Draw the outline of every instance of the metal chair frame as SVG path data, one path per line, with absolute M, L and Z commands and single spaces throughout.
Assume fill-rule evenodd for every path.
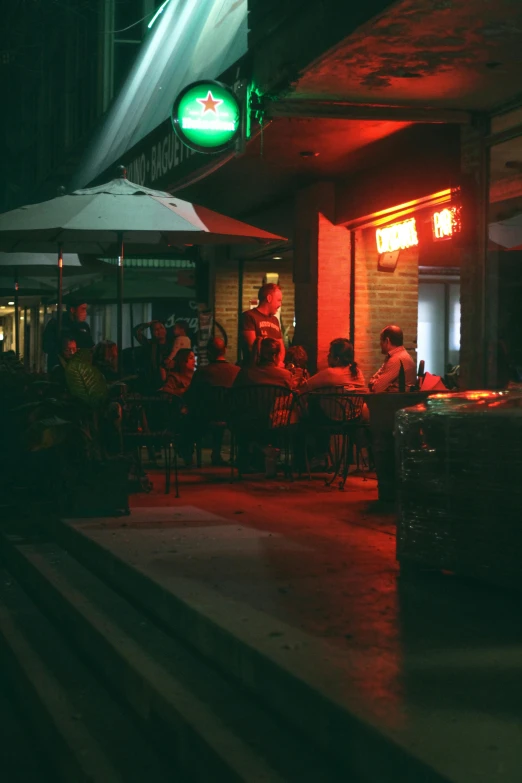
M 302 419 L 302 425 L 306 436 L 311 432 L 324 432 L 330 436 L 330 450 L 333 435 L 334 453 L 332 457 L 333 469 L 333 476 L 325 480 L 325 486 L 331 486 L 336 479 L 340 476 L 339 489 L 343 490 L 347 479 L 354 440 L 357 430 L 369 426 L 362 419 L 366 394 L 352 389 L 344 386 L 328 386 L 306 392 L 300 396 L 299 401 Z M 305 457 L 309 478 L 311 477 L 308 456 L 308 444 L 305 436 Z M 359 455 L 356 462 L 359 466 Z
M 232 387 L 229 399 L 229 415 L 228 424 L 231 434 L 231 481 L 234 481 L 234 466 L 237 461 L 238 480 L 242 478 L 241 466 L 238 456 L 238 434 L 245 434 L 249 432 L 254 436 L 271 434 L 280 441 L 284 452 L 285 462 L 285 474 L 288 478 L 293 479 L 291 463 L 292 440 L 292 417 L 295 410 L 296 393 L 287 387 L 276 385 L 260 384 L 255 385 Z
M 196 444 L 196 449 L 197 467 L 201 468 L 202 464 L 201 455 L 201 440 L 204 433 L 215 426 L 226 430 L 229 426 L 228 422 L 229 416 L 230 398 L 231 388 L 222 386 L 201 385 L 197 392 L 197 397 L 189 402 L 189 415 L 195 416 L 200 423 L 204 423 L 205 427 L 204 431 L 198 434 L 195 440 Z
M 177 461 L 176 438 L 178 434 L 175 428 L 168 427 L 157 431 L 150 431 L 147 413 L 147 407 L 154 406 L 163 410 L 163 420 L 172 423 L 175 417 L 180 415 L 181 401 L 178 397 L 132 395 L 126 396 L 123 402 L 124 410 L 124 421 L 129 419 L 129 415 L 133 412 L 138 413 L 141 425 L 141 431 L 134 432 L 123 429 L 123 438 L 124 444 L 137 449 L 138 461 L 142 466 L 141 447 L 158 447 L 163 450 L 165 470 L 165 494 L 170 494 L 172 467 L 174 467 L 175 498 L 179 498 L 178 465 Z

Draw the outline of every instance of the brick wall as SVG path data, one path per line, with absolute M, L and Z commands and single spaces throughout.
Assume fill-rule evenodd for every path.
M 263 282 L 265 274 L 269 272 L 279 274 L 279 282 L 283 291 L 283 303 L 281 313 L 282 321 L 286 336 L 290 341 L 293 336 L 293 326 L 295 302 L 291 262 L 277 262 L 264 260 L 262 261 L 246 261 L 244 265 L 243 282 L 242 311 L 249 309 L 251 300 L 257 298 L 258 291 Z M 238 324 L 238 315 L 239 265 L 237 261 L 220 261 L 216 263 L 214 288 L 215 292 L 215 301 L 214 305 L 215 319 L 225 328 L 228 338 L 228 348 L 227 353 L 229 360 L 235 362 L 238 356 L 237 336 Z
M 227 358 L 234 363 L 237 357 L 237 331 L 238 291 L 238 262 L 220 259 L 216 264 L 214 286 L 214 317 L 223 327 L 226 331 L 228 340 Z
M 406 348 L 416 361 L 418 305 L 418 248 L 411 248 L 400 252 L 396 269 L 392 272 L 378 270 L 378 253 L 375 241 L 375 227 L 356 232 L 355 315 L 355 356 L 367 381 L 383 362 L 379 344 L 379 334 L 384 327 L 390 324 L 396 324 L 403 328 Z
M 317 368 L 321 369 L 327 366 L 327 356 L 330 342 L 337 337 L 349 338 L 350 311 L 350 232 L 343 226 L 335 226 L 320 212 L 318 217 L 317 322 Z

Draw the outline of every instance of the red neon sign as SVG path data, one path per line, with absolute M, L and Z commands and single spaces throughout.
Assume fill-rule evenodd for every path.
M 438 240 L 451 238 L 456 233 L 460 232 L 460 222 L 459 211 L 457 207 L 453 206 L 434 213 L 432 217 L 432 227 L 434 239 Z
M 408 220 L 390 225 L 383 228 L 378 228 L 376 232 L 376 243 L 379 254 L 388 253 L 418 245 L 418 238 L 415 217 Z

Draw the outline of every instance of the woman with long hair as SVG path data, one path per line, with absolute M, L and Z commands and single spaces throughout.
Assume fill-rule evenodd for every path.
M 362 372 L 354 359 L 354 349 L 352 343 L 344 338 L 337 338 L 331 342 L 328 357 L 328 367 L 320 371 L 311 377 L 304 386 L 304 390 L 308 391 L 329 386 L 342 386 L 356 390 L 367 391 L 367 386 Z
M 257 338 L 253 346 L 253 352 L 254 364 L 241 369 L 234 382 L 234 386 L 257 385 L 277 385 L 292 388 L 292 376 L 289 371 L 279 366 L 281 357 L 281 346 L 280 341 L 273 338 Z

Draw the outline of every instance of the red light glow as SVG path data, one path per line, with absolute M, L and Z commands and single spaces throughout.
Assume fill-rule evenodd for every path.
M 418 245 L 418 238 L 415 217 L 408 220 L 390 225 L 376 230 L 376 241 L 379 254 L 388 253 Z
M 432 218 L 432 227 L 434 239 L 438 240 L 451 238 L 454 234 L 460 232 L 460 210 L 455 206 L 433 213 Z

